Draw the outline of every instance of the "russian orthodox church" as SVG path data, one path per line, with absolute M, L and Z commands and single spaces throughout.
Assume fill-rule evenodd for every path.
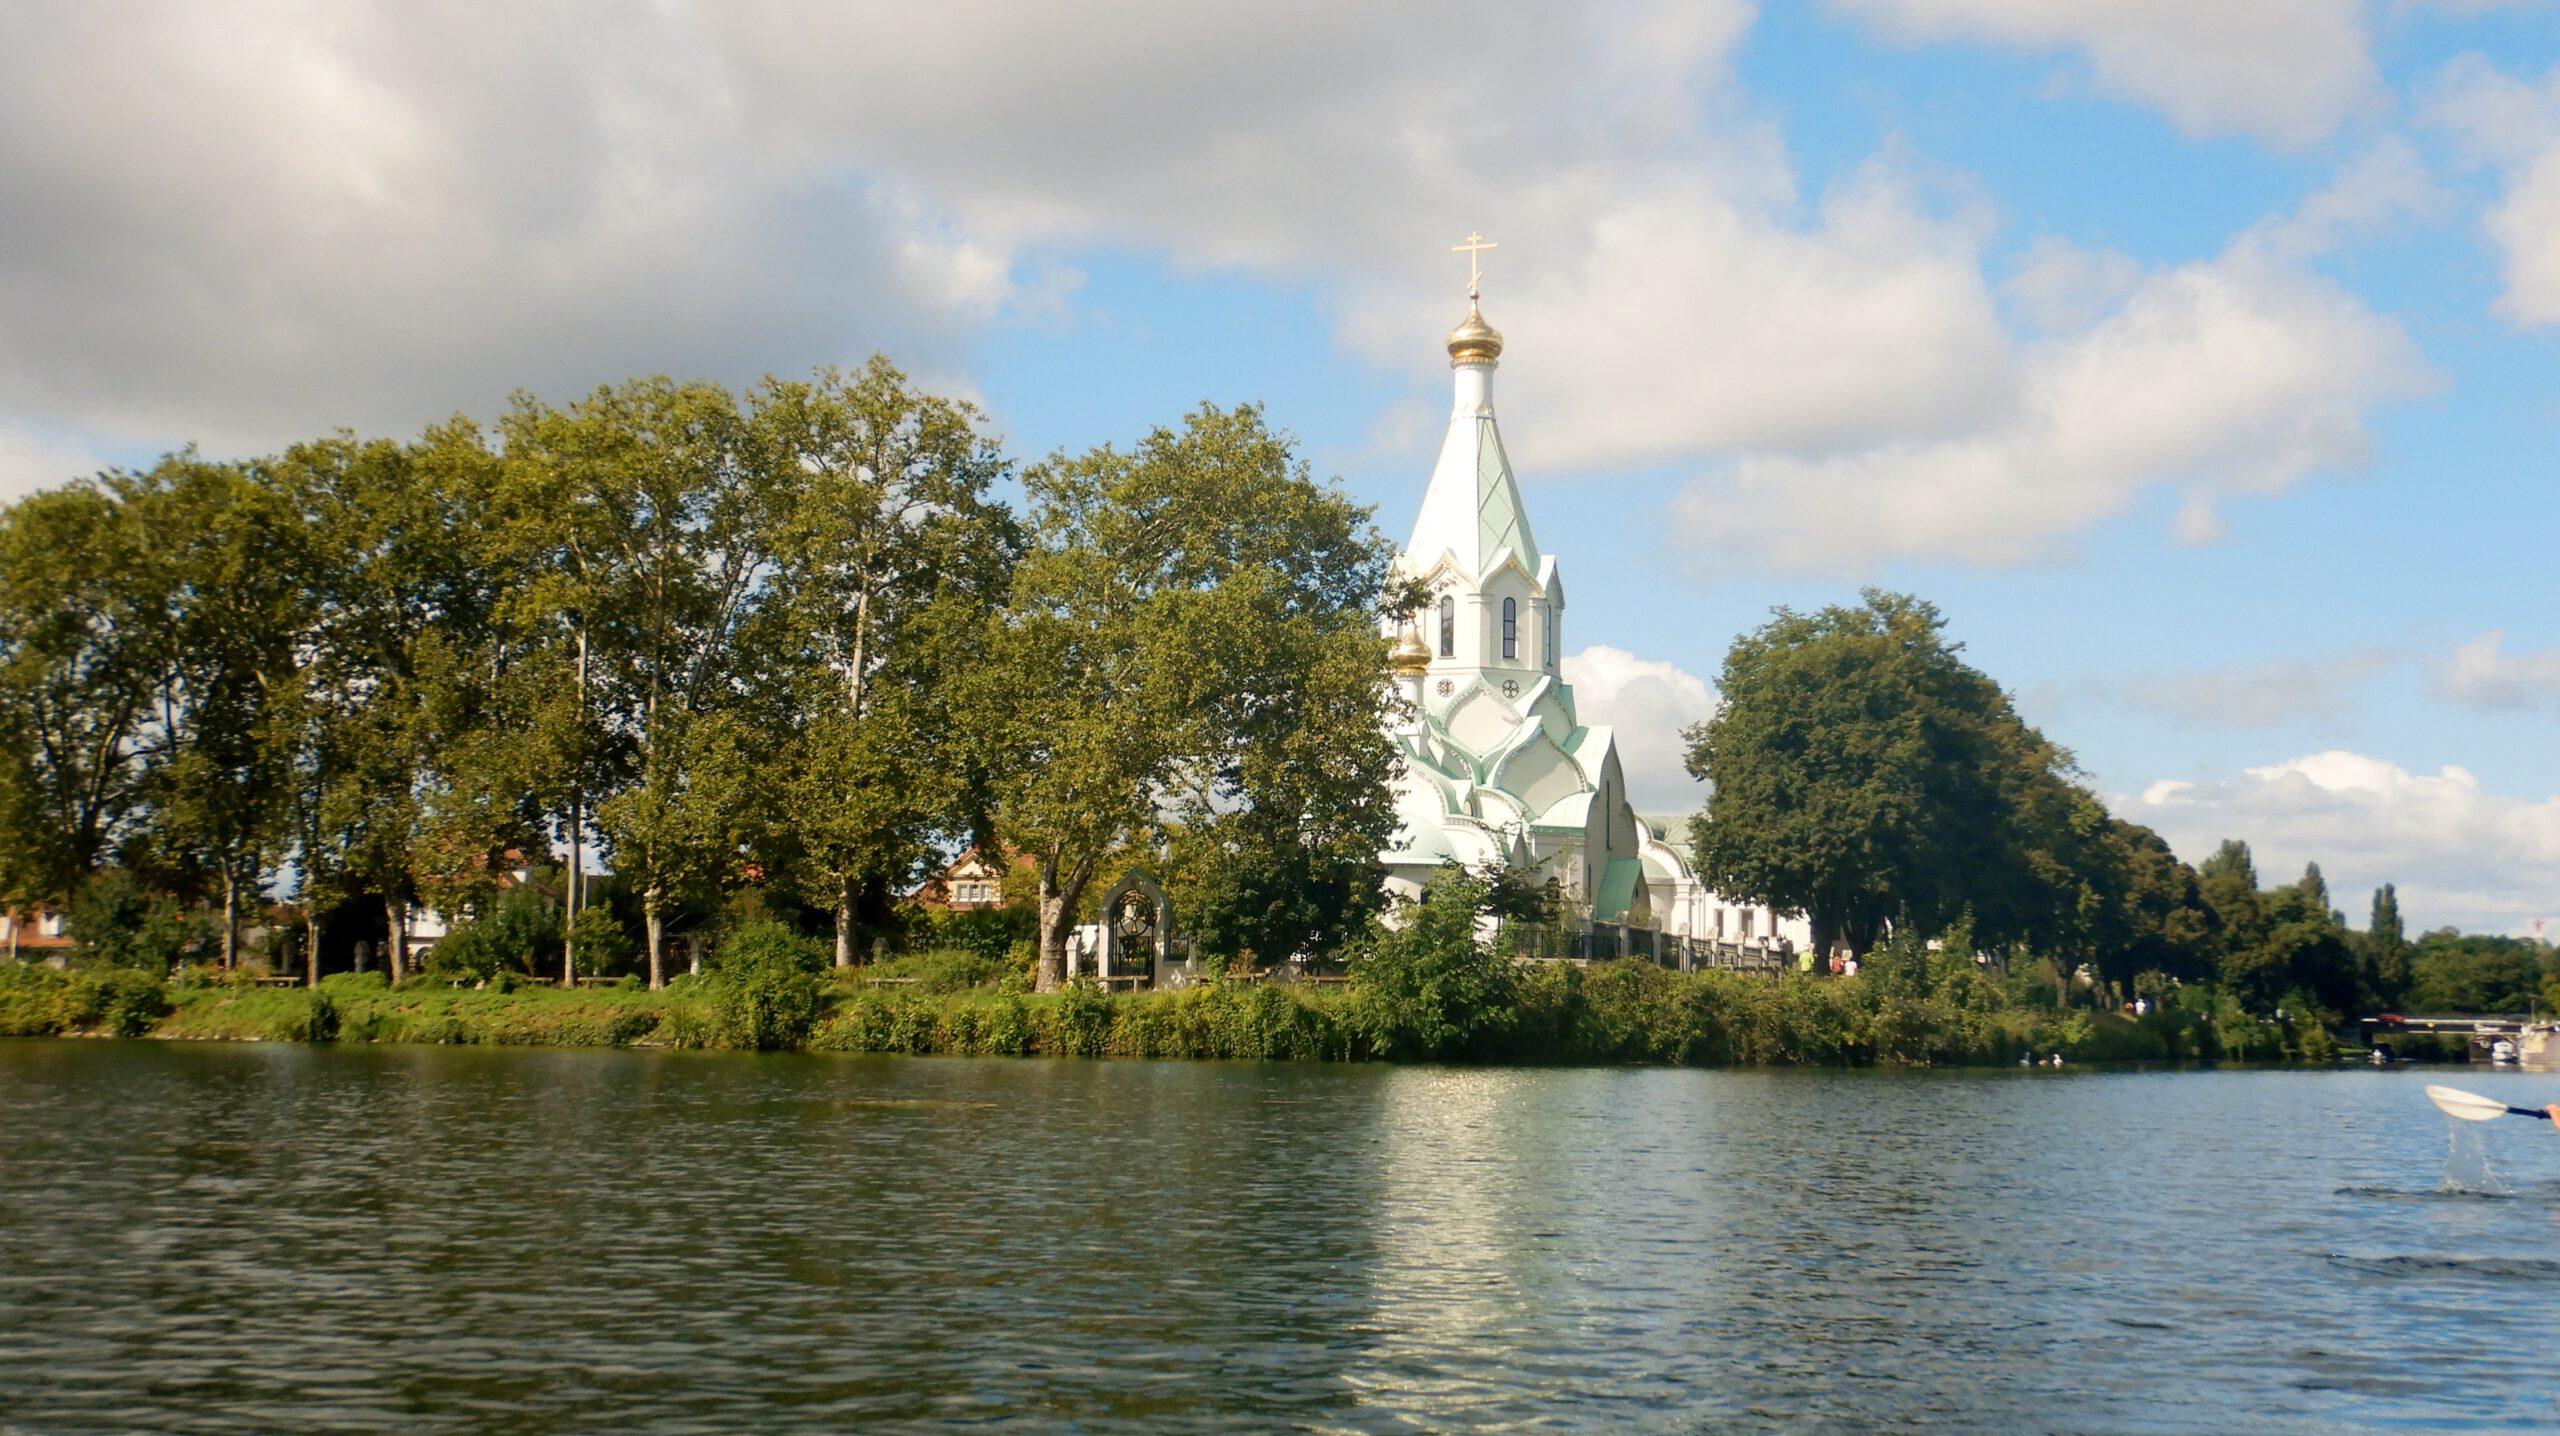
M 1801 918 L 1783 922 L 1765 908 L 1725 901 L 1699 881 L 1680 852 L 1682 820 L 1646 822 L 1631 807 L 1610 728 L 1582 724 L 1560 670 L 1566 597 L 1556 558 L 1537 543 L 1496 422 L 1492 385 L 1504 341 L 1480 313 L 1478 285 L 1470 279 L 1468 313 L 1449 339 L 1456 406 L 1410 539 L 1393 568 L 1428 591 L 1428 604 L 1398 637 L 1391 665 L 1411 715 L 1393 736 L 1403 760 L 1396 788 L 1401 831 L 1384 859 L 1391 893 L 1416 896 L 1435 869 L 1452 861 L 1472 867 L 1494 860 L 1554 884 L 1569 910 L 1593 920 L 1724 942 L 1811 941 Z

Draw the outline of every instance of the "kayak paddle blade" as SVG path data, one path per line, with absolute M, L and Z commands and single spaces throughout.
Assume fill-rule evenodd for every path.
M 2469 1121 L 2488 1121 L 2507 1114 L 2510 1110 L 2505 1103 L 2472 1093 L 2444 1086 L 2429 1084 L 2424 1090 L 2432 1102 L 2450 1116 Z

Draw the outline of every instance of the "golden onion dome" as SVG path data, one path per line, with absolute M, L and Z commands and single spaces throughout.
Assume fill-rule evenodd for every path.
M 1449 335 L 1448 346 L 1453 366 L 1474 363 L 1494 364 L 1504 347 L 1501 335 L 1483 319 L 1476 301 L 1471 296 L 1469 312 L 1461 324 Z
M 1413 625 L 1409 622 L 1403 626 L 1401 635 L 1390 655 L 1390 667 L 1399 677 L 1413 677 L 1427 673 L 1430 662 L 1429 651 Z

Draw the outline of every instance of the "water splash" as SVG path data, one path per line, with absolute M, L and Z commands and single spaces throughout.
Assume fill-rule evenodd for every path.
M 2477 1124 L 2448 1118 L 2448 1143 L 2439 1192 L 2501 1197 L 2512 1196 L 2512 1190 L 2495 1172 Z

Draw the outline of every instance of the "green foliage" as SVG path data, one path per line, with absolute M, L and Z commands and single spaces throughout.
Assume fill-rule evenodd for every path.
M 1708 808 L 1693 827 L 1701 876 L 1718 889 L 1809 914 L 1818 948 L 1844 938 L 1862 952 L 1873 946 L 1890 918 L 1938 931 L 1969 910 L 1984 941 L 2032 939 L 2057 948 L 2127 941 L 2160 903 L 2140 891 L 2158 880 L 2133 869 L 2140 830 L 2118 823 L 2070 779 L 2071 759 L 2021 720 L 1998 685 L 1962 661 L 1935 608 L 1915 598 L 1870 589 L 1858 608 L 1831 607 L 1807 616 L 1781 608 L 1766 626 L 1735 641 L 1718 682 L 1723 702 L 1714 718 L 1690 730 L 1689 770 L 1712 785 Z
M 578 964 L 582 973 L 590 975 L 627 973 L 639 950 L 637 941 L 610 905 L 599 902 L 580 909 L 570 926 L 569 933 L 576 943 Z
M 81 886 L 69 913 L 69 930 L 76 942 L 75 957 L 80 964 L 132 968 L 158 976 L 170 972 L 184 962 L 204 956 L 214 948 L 214 936 L 207 921 L 189 913 L 170 896 L 151 892 L 131 874 L 118 868 L 98 873 Z
M 506 890 L 483 916 L 455 925 L 426 955 L 423 966 L 440 977 L 488 980 L 502 973 L 533 975 L 553 966 L 564 934 L 559 912 L 543 894 L 528 886 Z M 608 909 L 589 909 L 598 915 L 592 923 L 581 922 L 582 929 L 600 929 L 613 922 Z
M 1025 474 L 1030 539 L 1002 610 L 985 637 L 969 706 L 986 738 L 987 792 L 996 829 L 1041 864 L 1041 986 L 1059 983 L 1074 910 L 1108 854 L 1142 844 L 1169 807 L 1192 827 L 1216 822 L 1236 830 L 1240 849 L 1314 874 L 1374 860 L 1392 829 L 1392 749 L 1376 718 L 1386 645 L 1378 630 L 1391 550 L 1360 507 L 1314 479 L 1257 407 L 1199 408 L 1178 429 L 1157 428 L 1128 453 L 1108 447 L 1039 464 Z M 1271 907 L 1249 890 L 1219 908 L 1228 943 L 1280 954 L 1325 905 Z
M 99 967 L 65 973 L 37 965 L 0 964 L 0 1036 L 45 1036 L 74 1032 L 95 1032 L 120 1038 L 147 1035 L 170 1008 L 168 991 L 157 976 L 132 968 Z
M 745 926 L 718 950 L 708 968 L 706 987 L 716 1033 L 724 1044 L 754 1050 L 771 1050 L 798 1046 L 806 1039 L 825 1008 L 826 994 L 819 976 L 831 958 L 825 946 L 778 923 L 765 922 Z
M 1371 951 L 1351 963 L 1353 986 L 1362 1003 L 1367 1034 L 1380 1050 L 1399 1057 L 1439 1060 L 1491 1056 L 1514 1022 L 1518 966 L 1483 940 L 1477 927 L 1490 892 L 1478 878 L 1460 869 L 1446 868 L 1432 877 L 1420 901 L 1401 913 L 1402 924 L 1377 936 Z
M 2438 931 L 2425 934 L 2416 945 L 2409 959 L 2411 978 L 2405 1005 L 2409 1011 L 2424 1013 L 2519 1013 L 2528 1011 L 2539 995 L 2547 975 L 2548 949 L 2526 939 Z
M 992 907 L 930 911 L 924 916 L 923 929 L 928 950 L 963 952 L 1000 966 L 1018 943 L 1033 940 L 1037 926 L 1037 909 L 1031 904 L 1008 904 Z
M 1026 975 L 1021 950 L 1025 943 L 1018 941 L 1004 952 L 991 954 L 979 948 L 938 948 L 878 962 L 856 970 L 866 982 L 912 981 L 920 990 L 934 994 L 994 988 Z
M 68 983 L 64 975 L 44 965 L 0 963 L 0 1037 L 51 1036 L 63 1030 L 64 1024 L 61 1013 L 62 989 Z

